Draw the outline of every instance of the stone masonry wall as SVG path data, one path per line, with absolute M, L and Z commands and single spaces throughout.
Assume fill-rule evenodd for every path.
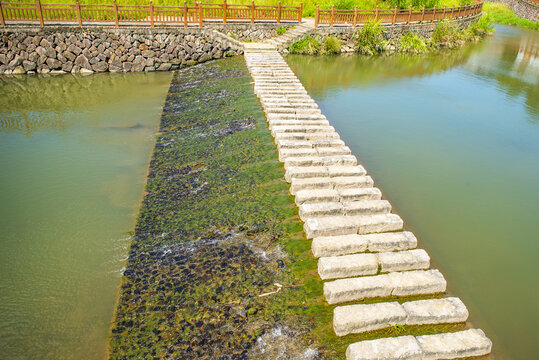
M 334 27 L 320 27 L 309 31 L 303 36 L 312 36 L 317 38 L 322 41 L 327 36 L 334 36 L 342 40 L 342 52 L 349 52 L 354 51 L 354 36 L 358 28 L 354 28 L 350 26 L 336 26 Z M 425 23 L 421 24 L 417 23 L 413 23 L 408 25 L 404 24 L 392 26 L 386 26 L 384 29 L 384 36 L 386 40 L 392 43 L 397 42 L 403 34 L 409 32 L 414 33 L 423 38 L 431 38 L 433 33 L 437 26 L 437 22 L 432 23 Z M 464 28 L 468 27 L 471 23 L 475 22 L 479 19 L 480 15 L 463 19 L 457 19 L 452 21 L 454 25 Z
M 539 21 L 539 5 L 523 0 L 489 0 L 490 2 L 501 3 L 511 8 L 516 15 L 522 18 L 527 19 L 533 21 Z
M 252 23 L 238 23 L 230 22 L 226 24 L 220 23 L 211 24 L 211 23 L 204 25 L 241 41 L 257 41 L 267 39 L 278 35 L 276 30 L 281 27 L 288 29 L 298 24 L 296 23 L 281 23 L 271 22 L 250 24 Z
M 136 71 L 167 71 L 211 60 L 243 53 L 243 46 L 237 41 L 209 28 L 174 29 L 106 28 L 94 28 L 63 27 L 59 28 L 9 27 L 0 30 L 0 74 L 49 73 L 76 73 Z

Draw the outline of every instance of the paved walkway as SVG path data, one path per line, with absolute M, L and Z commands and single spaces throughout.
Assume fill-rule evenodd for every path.
M 361 333 L 401 325 L 461 323 L 468 319 L 468 311 L 460 299 L 453 297 L 412 301 L 401 303 L 394 301 L 365 304 L 353 304 L 364 299 L 414 296 L 430 294 L 445 294 L 447 282 L 438 270 L 430 269 L 430 257 L 424 250 L 416 248 L 417 240 L 413 233 L 403 230 L 403 221 L 398 215 L 391 213 L 391 205 L 374 185 L 373 181 L 322 113 L 278 52 L 276 47 L 301 35 L 309 29 L 309 24 L 305 24 L 284 40 L 274 39 L 259 43 L 245 44 L 245 59 L 255 83 L 255 91 L 261 102 L 286 172 L 285 176 L 297 204 L 307 238 L 312 239 L 312 253 L 318 260 L 318 273 L 324 282 L 324 293 L 328 304 L 343 304 L 335 307 L 333 323 L 335 333 L 340 336 L 353 333 Z M 347 360 L 388 359 L 450 359 L 490 354 L 492 343 L 480 329 L 470 329 L 463 331 L 422 336 L 404 336 L 357 342 L 348 347 L 346 354 Z

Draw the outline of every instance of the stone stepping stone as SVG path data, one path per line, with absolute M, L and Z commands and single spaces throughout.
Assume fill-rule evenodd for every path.
M 338 256 L 363 252 L 368 249 L 371 251 L 395 251 L 412 249 L 417 246 L 417 238 L 410 232 L 405 231 L 398 232 L 360 235 L 355 234 L 351 235 L 331 236 L 318 237 L 314 238 L 311 245 L 313 254 L 316 257 Z
M 330 304 L 359 300 L 367 298 L 384 297 L 388 297 L 392 295 L 403 296 L 430 294 L 445 292 L 446 288 L 446 281 L 441 273 L 437 270 L 414 270 L 416 271 L 396 272 L 387 274 L 343 279 L 336 280 L 324 283 L 324 292 L 327 302 Z
M 349 202 L 367 200 L 381 200 L 382 196 L 381 192 L 378 188 L 370 187 L 352 187 L 348 188 L 339 188 L 339 194 L 343 202 Z
M 339 139 L 339 135 L 335 132 L 331 133 L 332 132 L 315 132 L 311 133 L 299 132 L 294 133 L 290 132 L 288 133 L 278 133 L 273 137 L 277 140 L 285 139 L 292 140 L 309 140 L 322 139 L 326 139 L 330 138 Z
M 316 155 L 308 157 L 307 156 L 297 157 L 288 157 L 285 161 L 285 168 L 291 166 L 318 166 L 322 165 L 327 166 L 334 166 L 339 165 L 348 166 L 352 166 L 357 164 L 357 160 L 355 156 L 351 155 L 341 155 L 329 156 L 321 157 Z
M 305 166 L 295 167 L 289 166 L 291 167 L 285 168 L 285 177 L 286 181 L 291 182 L 293 178 L 303 178 L 324 177 L 328 177 L 328 172 L 327 167 L 323 166 Z
M 332 189 L 310 189 L 306 190 L 301 190 L 295 193 L 295 201 L 297 205 L 300 205 L 306 203 L 336 202 L 340 201 L 339 200 L 339 196 L 336 190 Z
M 346 255 L 331 257 L 323 257 L 318 260 L 318 271 L 319 275 L 322 280 L 334 279 L 368 275 L 374 275 L 378 273 L 378 267 L 379 263 L 376 255 L 371 253 L 364 253 L 362 254 Z
M 377 214 L 375 215 L 345 216 L 317 217 L 318 218 L 307 218 L 304 223 L 304 231 L 308 239 L 321 236 L 345 235 L 350 234 L 362 234 L 395 231 L 402 230 L 403 222 L 399 216 L 394 214 Z
M 356 187 L 372 187 L 373 181 L 370 176 L 346 176 L 344 177 L 336 177 L 328 178 L 330 177 L 312 178 L 293 178 L 291 183 L 290 192 L 294 195 L 297 191 L 305 189 L 333 188 L 339 190 Z
M 479 329 L 471 329 L 452 333 L 447 333 L 431 335 L 417 336 L 416 339 L 422 351 L 422 360 L 449 359 L 464 358 L 476 356 L 480 356 L 490 354 L 492 347 L 492 343 L 490 339 L 486 337 L 485 333 Z
M 334 309 L 333 326 L 335 332 L 337 336 L 343 336 L 354 333 L 362 333 L 387 328 L 399 324 L 405 324 L 407 317 L 407 313 L 401 304 L 397 302 L 385 302 L 387 303 L 364 304 L 344 306 L 339 306 Z
M 336 139 L 317 139 L 312 141 L 312 146 L 317 149 L 320 148 L 340 147 L 345 146 L 345 145 L 344 141 L 338 138 Z
M 421 348 L 414 336 L 408 335 L 410 336 L 405 336 L 364 341 L 359 342 L 349 345 L 346 351 L 346 360 L 423 360 Z
M 343 202 L 344 209 L 345 211 L 345 215 L 365 215 L 382 214 L 386 214 L 391 212 L 391 205 L 388 201 L 376 199 L 377 200 L 367 200 L 357 201 Z M 339 192 L 343 192 L 340 189 Z
M 294 148 L 290 149 L 286 148 L 282 149 L 279 150 L 279 161 L 284 162 L 286 158 L 308 157 L 316 156 L 318 155 L 315 149 L 305 147 L 307 148 Z
M 320 156 L 326 156 L 345 155 L 349 155 L 351 154 L 351 150 L 347 146 L 344 146 L 340 147 L 317 147 L 317 151 Z
M 398 252 L 369 253 L 323 257 L 320 258 L 318 264 L 318 272 L 322 280 L 353 277 L 367 275 L 374 275 L 378 273 L 379 269 L 384 273 L 384 266 L 388 263 L 397 271 L 420 270 L 428 269 L 430 266 L 430 259 L 425 251 L 420 248 L 415 250 L 411 250 Z
M 361 165 L 358 165 L 354 166 L 328 166 L 328 173 L 330 177 L 335 177 L 356 176 L 361 176 L 366 175 L 366 171 Z
M 426 251 L 422 249 L 415 249 L 413 250 L 394 252 L 381 252 L 377 254 L 382 273 L 389 272 L 428 269 L 430 266 L 430 258 Z
M 407 314 L 406 324 L 409 325 L 435 324 L 448 323 L 455 323 L 464 322 L 468 319 L 469 313 L 465 305 L 459 298 L 453 297 L 447 298 L 412 301 L 403 303 L 402 305 Z
M 366 201 L 363 201 L 347 203 L 335 202 L 321 202 L 315 203 L 307 201 L 299 205 L 299 214 L 301 219 L 338 215 L 362 215 L 385 214 L 391 212 L 391 205 L 385 200 L 370 200 Z M 328 181 L 328 185 L 331 186 L 331 182 Z M 308 190 L 300 190 L 300 192 L 305 191 L 310 191 Z
M 302 220 L 309 218 L 320 216 L 340 216 L 344 215 L 344 207 L 342 203 L 338 202 L 320 202 L 312 203 L 306 202 L 298 206 L 299 210 L 299 215 Z
M 323 126 L 317 125 L 297 125 L 291 124 L 289 125 L 273 126 L 271 131 L 274 136 L 278 133 L 314 133 L 319 132 L 328 133 L 326 132 L 332 133 L 336 130 L 331 126 L 327 125 Z M 292 119 L 295 121 L 299 121 L 300 120 Z
M 406 302 L 400 305 L 398 302 L 339 306 L 334 309 L 334 313 L 333 324 L 335 332 L 338 336 L 344 336 L 351 333 L 361 333 L 391 327 L 396 325 L 439 324 L 465 322 L 468 317 L 468 311 L 460 299 L 454 298 L 434 299 Z
M 311 141 L 303 140 L 280 139 L 275 139 L 278 150 L 285 149 L 290 149 L 309 148 L 313 148 L 313 145 Z

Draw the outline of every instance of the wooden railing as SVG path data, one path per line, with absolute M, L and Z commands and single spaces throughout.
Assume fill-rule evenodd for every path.
M 140 24 L 154 26 L 155 24 L 162 25 L 182 25 L 186 27 L 192 24 L 202 26 L 204 21 L 249 21 L 253 23 L 258 21 L 295 22 L 301 23 L 303 12 L 303 4 L 297 7 L 283 6 L 279 2 L 277 6 L 265 6 L 255 5 L 254 1 L 249 5 L 231 5 L 224 2 L 220 4 L 204 4 L 195 2 L 194 6 L 187 6 L 185 1 L 182 6 L 157 6 L 152 4 L 151 0 L 148 5 L 118 5 L 115 0 L 109 5 L 99 5 L 81 4 L 76 0 L 75 4 L 60 4 L 42 3 L 38 0 L 34 3 L 0 2 L 0 25 L 4 26 L 10 23 L 17 23 L 38 22 L 42 27 L 46 24 L 69 23 L 84 25 L 109 23 L 118 26 L 122 24 L 135 25 Z
M 327 25 L 331 27 L 335 25 L 354 26 L 361 25 L 367 22 L 378 22 L 388 25 L 418 23 L 438 21 L 448 19 L 464 18 L 479 15 L 482 11 L 483 2 L 473 4 L 459 7 L 446 8 L 448 7 L 425 9 L 427 8 L 417 9 L 403 9 L 383 10 L 377 8 L 374 10 L 358 10 L 357 7 L 353 10 L 341 10 L 333 8 L 326 10 L 321 10 L 317 7 L 315 21 L 315 27 L 322 25 Z

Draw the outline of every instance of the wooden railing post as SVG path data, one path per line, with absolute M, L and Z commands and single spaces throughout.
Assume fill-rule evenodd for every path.
M 447 11 L 446 6 L 444 6 L 443 15 L 442 16 L 442 20 L 445 20 L 446 14 L 446 9 Z
M 334 21 L 334 15 L 335 9 L 334 5 L 332 5 L 331 12 L 330 27 L 333 27 Z
M 455 7 L 453 4 L 451 11 L 451 19 L 453 19 L 453 16 Z
M 3 11 L 2 6 L 0 1 L 0 25 L 5 26 L 5 22 L 3 14 Z
M 303 10 L 303 4 L 301 1 L 299 9 L 298 21 L 301 25 L 302 22 Z
M 392 25 L 394 26 L 396 22 L 397 12 L 397 6 L 395 6 L 394 13 L 392 21 Z
M 357 25 L 357 19 L 358 11 L 357 4 L 354 8 L 354 14 L 353 23 L 353 27 L 356 27 Z
M 375 11 L 375 15 L 374 22 L 377 22 L 378 15 L 379 13 L 379 9 L 377 4 Z
M 281 3 L 279 0 L 278 5 L 277 21 L 277 23 L 280 23 L 281 19 Z
M 255 21 L 255 4 L 254 0 L 253 0 L 251 4 L 251 23 L 254 23 Z
M 114 15 L 115 19 L 115 26 L 118 27 L 119 27 L 118 9 L 117 1 L 115 0 L 113 2 Z
M 433 13 L 432 22 L 436 21 L 435 20 L 436 12 L 436 5 L 434 5 L 433 9 Z
M 411 20 L 412 12 L 412 5 L 410 5 L 409 10 L 409 14 L 407 24 L 410 24 Z
M 315 28 L 319 27 L 318 26 L 319 20 L 319 6 L 318 4 L 316 8 L 315 21 Z
M 184 28 L 187 28 L 188 26 L 188 10 L 186 1 L 184 1 L 183 11 L 184 19 Z
M 422 12 L 422 14 L 420 22 L 422 24 L 424 19 L 425 9 L 425 5 L 423 5 Z
M 40 26 L 43 27 L 44 27 L 44 23 L 42 11 L 40 0 L 36 0 L 36 11 L 39 18 Z
M 153 29 L 154 25 L 154 10 L 152 0 L 150 0 L 149 4 L 150 20 L 151 26 Z
M 227 19 L 227 5 L 226 0 L 224 0 L 223 5 L 223 21 L 226 25 Z
M 82 27 L 82 19 L 81 8 L 80 4 L 78 0 L 76 0 L 75 5 L 75 7 L 77 15 L 78 23 L 79 27 Z
M 197 3 L 198 7 L 198 13 L 199 27 L 202 27 L 203 19 L 203 12 L 202 3 Z

